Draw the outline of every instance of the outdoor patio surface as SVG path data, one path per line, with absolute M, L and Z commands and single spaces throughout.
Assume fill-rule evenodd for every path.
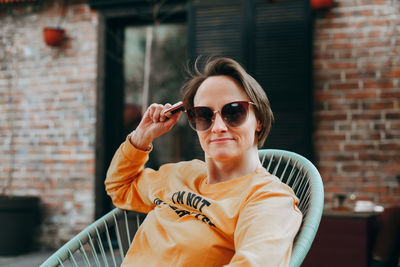
M 3 267 L 37 267 L 41 265 L 53 252 L 51 251 L 34 251 L 36 252 L 31 252 L 29 253 L 16 256 L 0 256 L 0 266 Z

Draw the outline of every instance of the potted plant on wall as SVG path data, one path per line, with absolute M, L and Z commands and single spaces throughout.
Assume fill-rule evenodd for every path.
M 64 39 L 65 35 L 65 30 L 58 26 L 56 27 L 45 27 L 43 30 L 43 35 L 45 43 L 50 46 L 60 46 L 62 43 Z
M 332 7 L 333 7 L 333 0 L 310 0 L 311 5 L 314 10 L 328 9 Z
M 66 0 L 59 4 L 61 4 L 62 5 L 59 12 L 60 14 L 59 20 L 57 26 L 48 26 L 43 29 L 43 36 L 45 43 L 49 46 L 58 47 L 56 46 L 61 46 L 65 38 L 65 29 L 62 28 L 61 25 L 65 18 L 66 12 L 66 8 L 68 5 L 68 0 Z

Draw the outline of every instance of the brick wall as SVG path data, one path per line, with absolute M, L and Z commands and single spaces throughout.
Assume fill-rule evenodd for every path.
M 95 105 L 96 88 L 97 14 L 91 11 L 88 5 L 74 1 L 66 10 L 65 19 L 61 26 L 66 29 L 67 39 L 61 48 L 53 48 L 45 45 L 42 36 L 43 26 L 56 26 L 59 19 L 61 1 L 45 1 L 42 6 L 28 5 L 13 12 L 3 12 L 0 16 L 0 175 L 0 190 L 9 175 L 13 177 L 13 194 L 18 195 L 33 195 L 41 197 L 45 215 L 39 241 L 43 247 L 57 247 L 93 220 L 94 215 Z
M 60 1 L 45 1 L 37 12 L 29 6 L 12 14 L 1 13 L 0 21 L 0 188 L 11 174 L 13 178 L 13 193 L 19 195 L 36 195 L 41 197 L 45 212 L 40 241 L 43 247 L 56 248 L 93 220 L 94 208 L 95 109 L 96 79 L 97 13 L 90 10 L 87 4 L 74 1 L 67 9 L 65 20 L 62 25 L 66 29 L 67 40 L 61 48 L 52 48 L 45 45 L 42 39 L 42 28 L 55 25 L 59 19 Z M 315 85 L 315 121 L 314 138 L 317 163 L 325 182 L 327 206 L 331 206 L 335 194 L 341 193 L 354 194 L 359 199 L 371 199 L 386 205 L 400 203 L 400 190 L 395 178 L 400 172 L 400 5 L 397 0 L 335 0 L 336 6 L 327 12 L 319 12 L 315 24 L 314 75 Z
M 319 12 L 315 25 L 314 62 L 315 98 L 315 124 L 314 135 L 317 163 L 323 177 L 325 185 L 327 206 L 331 206 L 334 195 L 340 193 L 353 194 L 358 199 L 374 200 L 386 206 L 400 203 L 400 189 L 395 177 L 400 174 L 400 26 L 400 2 L 396 0 L 335 0 L 335 7 L 326 12 Z

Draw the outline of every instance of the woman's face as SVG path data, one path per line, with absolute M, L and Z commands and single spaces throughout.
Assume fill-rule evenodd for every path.
M 257 141 L 256 132 L 261 130 L 261 125 L 257 120 L 252 105 L 249 105 L 249 113 L 247 118 L 239 127 L 231 127 L 224 122 L 219 112 L 215 114 L 215 119 L 211 127 L 205 131 L 199 131 L 197 132 L 201 146 L 205 153 L 206 158 L 210 158 L 219 161 L 229 160 L 243 156 L 252 148 L 257 147 Z M 250 101 L 250 99 L 237 81 L 229 76 L 220 75 L 207 78 L 200 86 L 194 98 L 194 106 L 205 106 L 210 108 L 214 111 L 220 111 L 225 104 L 236 101 Z

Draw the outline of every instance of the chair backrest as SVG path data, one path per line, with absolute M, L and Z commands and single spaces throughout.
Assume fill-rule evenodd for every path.
M 324 202 L 324 191 L 321 177 L 317 169 L 309 160 L 298 154 L 284 150 L 268 149 L 263 149 L 259 151 L 260 159 L 264 167 L 272 174 L 280 178 L 282 182 L 286 183 L 292 188 L 299 200 L 299 208 L 303 214 L 303 222 L 294 242 L 290 264 L 291 267 L 300 266 L 309 250 L 316 234 L 322 214 Z
M 129 247 L 133 237 L 144 216 L 135 212 L 129 212 L 116 208 L 90 225 L 80 233 L 69 241 L 44 262 L 40 267 L 67 266 L 120 266 L 125 254 Z M 260 159 L 263 165 L 270 173 L 275 175 L 291 187 L 300 200 L 299 207 L 303 214 L 303 220 L 302 225 L 296 237 L 293 248 L 290 265 L 291 267 L 300 266 L 308 252 L 317 231 L 322 214 L 323 208 L 324 194 L 321 176 L 313 164 L 305 158 L 295 153 L 283 150 L 265 149 L 259 151 Z

